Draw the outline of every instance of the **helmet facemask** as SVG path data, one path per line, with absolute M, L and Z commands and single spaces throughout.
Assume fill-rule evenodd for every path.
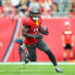
M 29 12 L 29 16 L 35 21 L 37 21 L 39 19 L 40 15 L 40 10 L 37 8 L 32 8 Z
M 40 15 L 38 14 L 32 14 L 32 18 L 35 22 L 36 21 L 38 20 Z

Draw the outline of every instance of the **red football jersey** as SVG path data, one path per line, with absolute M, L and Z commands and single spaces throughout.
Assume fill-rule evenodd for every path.
M 25 25 L 29 27 L 29 29 L 27 33 L 35 35 L 36 33 L 40 33 L 39 32 L 38 30 L 42 22 L 42 18 L 40 17 L 39 16 L 39 20 L 35 22 L 31 17 L 27 17 L 22 20 L 23 25 Z M 34 44 L 40 40 L 33 38 L 27 38 L 26 36 L 26 40 L 25 38 L 24 42 L 26 45 L 30 45 Z
M 66 44 L 71 44 L 72 40 L 72 38 L 73 32 L 70 30 L 66 30 L 63 32 L 64 38 L 65 45 Z

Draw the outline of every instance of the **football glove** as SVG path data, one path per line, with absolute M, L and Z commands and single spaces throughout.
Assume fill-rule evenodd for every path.
M 50 34 L 49 33 L 47 28 L 46 31 L 43 33 L 46 35 Z
M 35 39 L 42 39 L 43 37 L 43 35 L 39 34 L 35 34 Z

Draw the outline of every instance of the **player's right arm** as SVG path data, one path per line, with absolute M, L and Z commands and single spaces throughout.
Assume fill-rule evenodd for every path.
M 44 37 L 42 35 L 38 34 L 33 35 L 28 33 L 27 33 L 29 29 L 28 26 L 24 25 L 23 24 L 22 35 L 25 37 L 38 39 L 42 39 Z
M 64 35 L 62 35 L 62 43 L 65 48 L 65 41 L 64 43 L 65 39 L 64 41 Z
M 34 35 L 27 33 L 29 29 L 28 26 L 24 25 L 23 26 L 22 31 L 22 35 L 25 37 L 31 38 L 35 38 L 35 35 Z

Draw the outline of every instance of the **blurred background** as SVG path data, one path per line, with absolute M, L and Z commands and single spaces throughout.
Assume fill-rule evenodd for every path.
M 65 29 L 65 23 L 68 21 L 70 25 L 71 31 L 72 31 L 74 36 L 75 32 L 75 0 L 0 0 L 0 62 L 16 62 L 23 61 L 24 59 L 24 53 L 27 49 L 25 47 L 22 49 L 20 49 L 21 45 L 24 45 L 20 43 L 24 40 L 24 39 L 21 34 L 22 26 L 22 19 L 28 15 L 28 11 L 30 7 L 35 6 L 39 8 L 40 9 L 42 18 L 43 18 L 42 25 L 47 27 L 48 28 L 50 33 L 49 34 L 48 36 L 44 36 L 44 39 L 47 44 L 48 44 L 51 49 L 51 50 L 55 56 L 57 61 L 64 61 L 64 49 L 62 41 L 62 35 Z M 37 54 L 38 58 L 37 61 L 49 61 L 49 59 L 47 57 L 44 53 L 37 49 Z M 74 61 L 75 57 L 75 45 L 73 45 L 72 50 L 73 51 L 72 55 L 72 59 L 70 59 L 70 50 L 67 50 L 66 55 L 66 61 L 70 61 L 70 62 Z M 17 39 L 21 39 L 21 42 L 16 42 Z M 41 54 L 42 52 L 43 54 Z

